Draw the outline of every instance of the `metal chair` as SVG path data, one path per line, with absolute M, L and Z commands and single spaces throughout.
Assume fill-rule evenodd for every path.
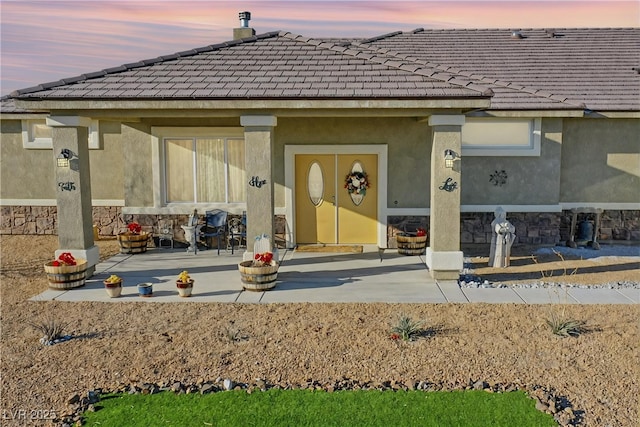
M 217 241 L 218 256 L 220 252 L 221 244 L 223 242 L 225 250 L 226 249 L 228 234 L 227 220 L 228 212 L 217 209 L 215 210 L 205 212 L 206 222 L 201 232 L 200 236 L 208 242 L 208 240 L 215 237 Z
M 231 250 L 234 255 L 234 248 L 236 239 L 238 242 L 238 247 L 242 246 L 243 238 L 246 244 L 247 227 L 246 212 L 245 210 L 240 218 L 234 218 L 230 220 L 230 236 Z

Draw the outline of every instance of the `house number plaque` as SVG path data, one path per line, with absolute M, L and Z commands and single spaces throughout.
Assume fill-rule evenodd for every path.
M 58 182 L 58 186 L 61 190 L 62 191 L 72 191 L 76 190 L 75 183 L 73 182 Z
M 252 176 L 251 180 L 249 181 L 249 185 L 257 188 L 261 188 L 263 185 L 267 183 L 267 180 L 262 180 L 258 177 L 260 176 Z

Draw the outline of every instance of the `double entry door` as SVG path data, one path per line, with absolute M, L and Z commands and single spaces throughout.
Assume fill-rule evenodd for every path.
M 377 240 L 377 172 L 378 156 L 374 154 L 300 154 L 295 156 L 295 227 L 297 243 L 321 244 L 375 244 Z

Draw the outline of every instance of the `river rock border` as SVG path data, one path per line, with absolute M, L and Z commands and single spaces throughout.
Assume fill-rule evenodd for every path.
M 96 411 L 101 395 L 114 393 L 125 394 L 154 394 L 162 392 L 172 392 L 178 394 L 204 394 L 222 392 L 232 390 L 244 390 L 249 394 L 273 389 L 294 390 L 313 390 L 331 392 L 346 390 L 413 391 L 417 390 L 426 392 L 437 391 L 472 390 L 483 390 L 489 393 L 503 393 L 522 390 L 531 398 L 535 400 L 535 409 L 550 414 L 560 426 L 571 427 L 583 425 L 584 411 L 575 409 L 568 398 L 559 394 L 553 389 L 538 385 L 527 385 L 512 383 L 501 383 L 491 384 L 482 380 L 471 379 L 466 383 L 456 383 L 434 382 L 426 380 L 413 380 L 405 383 L 392 380 L 383 382 L 371 381 L 364 382 L 346 378 L 330 382 L 322 382 L 310 379 L 301 384 L 293 384 L 270 381 L 266 379 L 257 379 L 250 383 L 237 382 L 228 378 L 218 378 L 214 381 L 200 380 L 196 383 L 186 383 L 175 380 L 168 380 L 160 383 L 134 382 L 127 384 L 122 383 L 114 389 L 99 389 L 90 390 L 82 397 L 78 394 L 74 394 L 68 398 L 68 411 L 57 422 L 64 427 L 70 427 L 84 424 L 83 413 Z

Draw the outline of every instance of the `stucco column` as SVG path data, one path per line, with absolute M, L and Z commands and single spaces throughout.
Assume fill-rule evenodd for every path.
M 59 249 L 55 253 L 56 258 L 61 252 L 71 252 L 74 257 L 87 259 L 88 268 L 87 277 L 92 275 L 99 260 L 99 249 L 94 243 L 93 234 L 92 204 L 89 160 L 88 137 L 88 129 L 91 122 L 89 118 L 70 116 L 52 116 L 47 119 L 47 125 L 52 128 L 53 154 L 53 167 L 55 171 L 55 181 L 57 208 L 57 218 Z M 69 156 L 69 166 L 61 167 L 57 166 L 57 159 L 63 150 L 68 150 Z
M 429 247 L 426 254 L 426 262 L 434 279 L 451 280 L 457 280 L 463 267 L 463 254 L 460 249 L 460 193 L 461 171 L 459 157 L 454 161 L 452 169 L 445 166 L 445 150 L 451 150 L 455 156 L 460 156 L 461 150 L 461 128 L 464 124 L 466 118 L 462 115 L 436 115 L 429 118 L 429 124 L 432 128 L 431 179 Z
M 245 144 L 245 167 L 247 179 L 246 187 L 247 209 L 247 252 L 245 258 L 253 257 L 253 242 L 256 237 L 264 234 L 268 235 L 273 245 L 274 242 L 274 206 L 273 159 L 273 129 L 277 124 L 277 118 L 273 116 L 241 116 L 241 124 L 244 128 Z

